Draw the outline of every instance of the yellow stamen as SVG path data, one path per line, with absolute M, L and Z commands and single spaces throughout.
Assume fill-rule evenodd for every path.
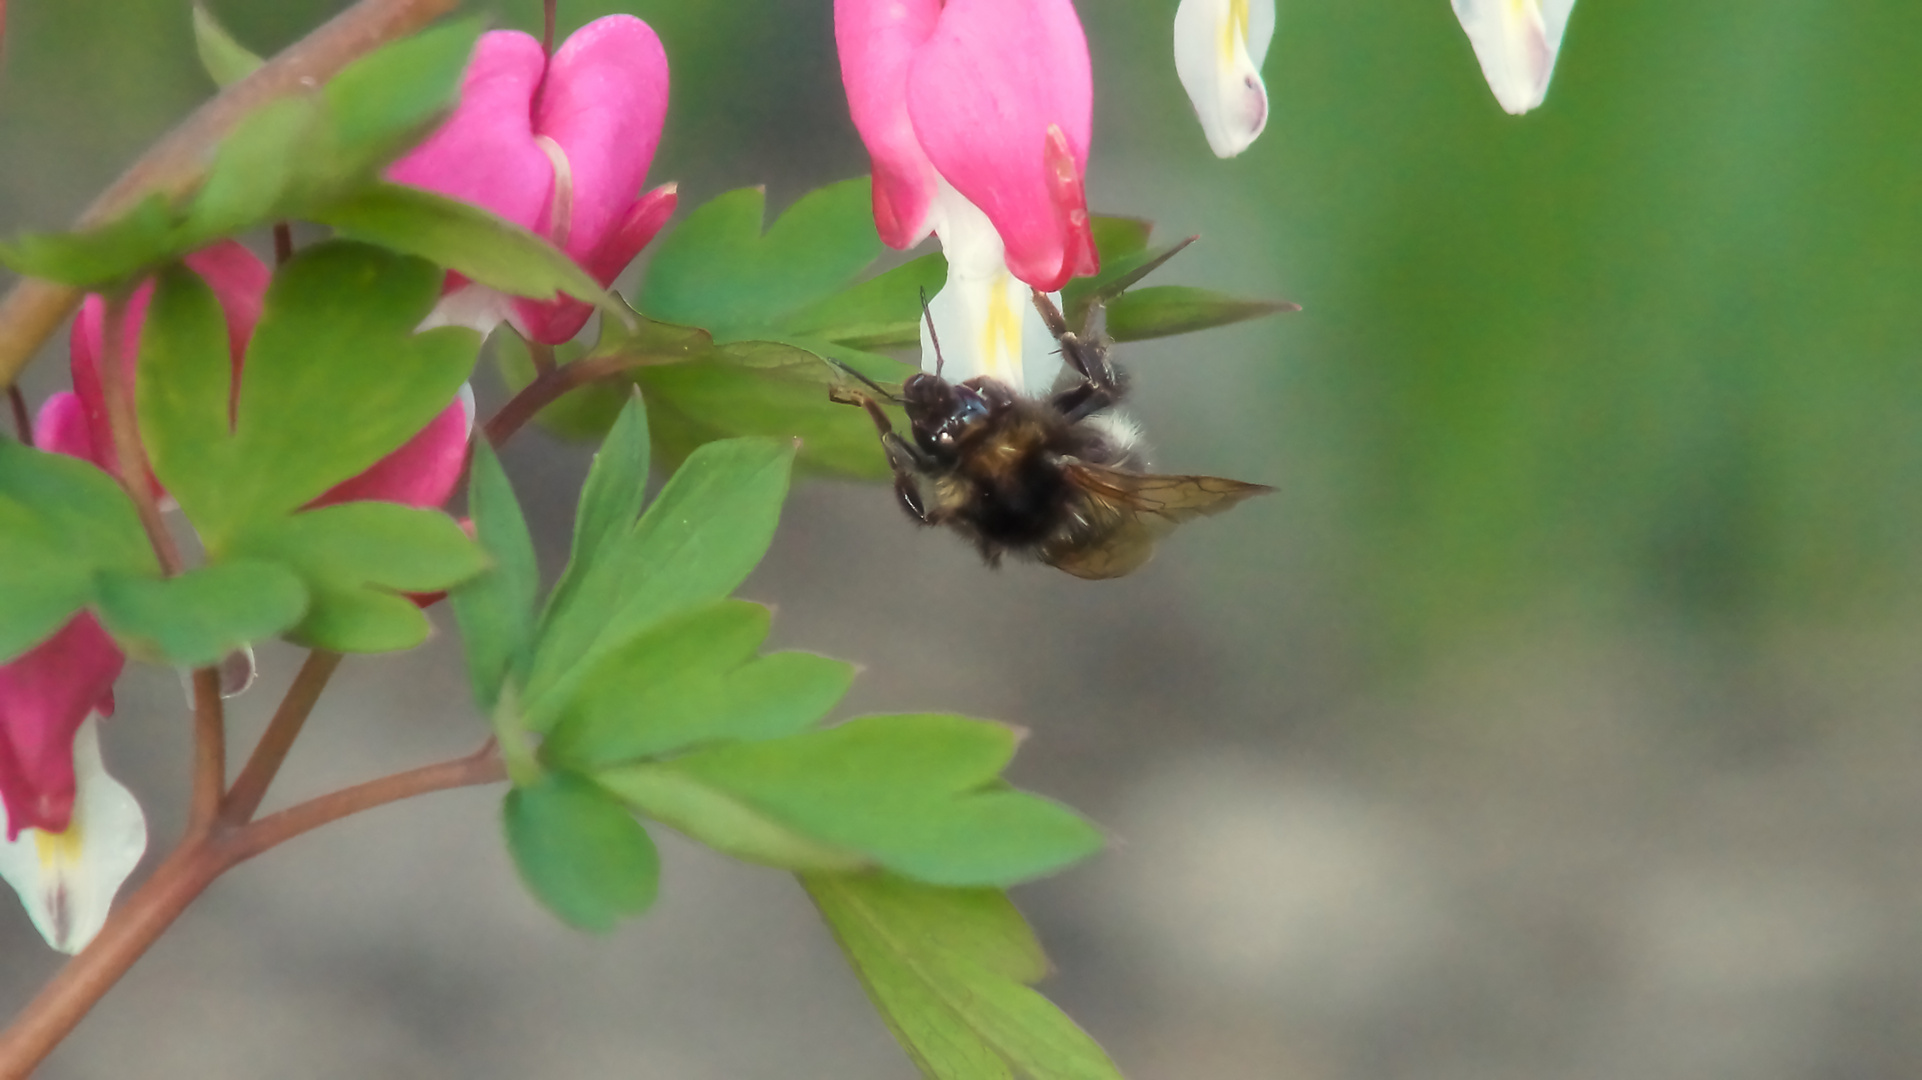
M 1221 44 L 1221 54 L 1224 65 L 1233 63 L 1238 46 L 1248 38 L 1250 17 L 1247 0 L 1230 0 L 1229 17 L 1223 25 Z M 1515 0 L 1515 2 L 1529 2 L 1529 0 Z
M 34 836 L 37 854 L 43 870 L 50 872 L 62 867 L 75 865 L 80 861 L 82 846 L 82 831 L 77 817 L 63 833 L 52 833 L 37 829 L 30 830 Z
M 1018 371 L 1021 343 L 1021 317 L 1012 297 L 1014 280 L 1010 274 L 998 274 L 989 292 L 987 316 L 983 323 L 980 355 L 989 369 L 988 373 L 1004 382 L 1019 385 Z

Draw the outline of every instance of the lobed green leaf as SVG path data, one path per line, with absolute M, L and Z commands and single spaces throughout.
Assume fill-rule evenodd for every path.
M 645 912 L 653 903 L 658 892 L 659 855 L 650 837 L 626 809 L 594 784 L 574 774 L 550 772 L 535 783 L 511 790 L 503 804 L 503 824 L 509 850 L 526 887 L 554 914 L 577 929 L 601 932 L 611 930 L 621 918 Z
M 902 876 L 941 885 L 1004 885 L 1047 874 L 1095 852 L 1102 844 L 1100 833 L 1074 812 L 1052 801 L 1007 788 L 998 777 L 1014 750 L 1015 732 L 1001 725 L 943 715 L 868 716 L 828 729 L 759 742 L 733 743 L 697 750 L 645 769 L 643 775 L 670 774 L 710 789 L 758 812 L 771 823 L 829 847 L 857 852 Z M 596 774 L 602 784 L 621 793 L 634 775 L 617 766 Z
M 474 697 L 484 713 L 493 713 L 505 681 L 523 668 L 531 651 L 540 579 L 533 541 L 515 495 L 496 454 L 484 438 L 476 441 L 471 466 L 468 505 L 478 545 L 490 563 L 487 569 L 450 591 L 449 601 L 461 632 Z
M 192 9 L 192 18 L 197 54 L 203 67 L 217 86 L 225 87 L 241 80 L 263 65 L 263 60 L 240 44 L 218 21 L 201 0 L 196 0 Z
M 0 438 L 0 664 L 13 659 L 47 637 L 95 598 L 97 576 L 104 573 L 158 577 L 160 568 L 133 505 L 119 485 L 103 471 L 79 459 L 37 450 Z
M 1030 1080 L 1121 1080 L 1118 1070 L 1096 1042 L 1029 985 L 1047 972 L 1046 960 L 1021 916 L 998 890 L 934 888 L 887 876 L 811 873 L 801 877 L 882 1018 L 923 1074 L 931 1080 L 978 1080 L 987 1076 Z
M 932 298 L 946 284 L 947 262 L 940 253 L 922 256 L 821 300 L 784 318 L 782 328 L 787 334 L 814 337 L 867 350 L 919 346 L 923 297 Z
M 96 603 L 101 623 L 130 654 L 150 662 L 185 668 L 210 666 L 244 645 L 284 632 L 300 621 L 309 600 L 301 578 L 283 566 L 260 561 L 237 561 L 198 568 L 168 579 L 105 570 L 99 575 Z

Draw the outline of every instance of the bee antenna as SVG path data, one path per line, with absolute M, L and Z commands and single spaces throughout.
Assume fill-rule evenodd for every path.
M 831 358 L 823 358 L 829 363 L 864 384 L 890 402 L 903 405 L 904 400 L 899 394 L 889 390 L 861 372 L 842 361 Z
M 932 317 L 930 303 L 924 287 L 920 291 L 920 298 L 924 319 L 936 357 L 936 367 L 935 376 L 941 379 L 944 366 L 944 359 Z

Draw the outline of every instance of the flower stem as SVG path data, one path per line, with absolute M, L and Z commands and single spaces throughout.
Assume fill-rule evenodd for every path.
M 128 293 L 124 290 L 106 296 L 99 372 L 112 443 L 115 451 L 117 476 L 133 503 L 166 575 L 176 575 L 183 569 L 179 552 L 160 515 L 144 450 L 139 440 L 130 367 L 132 358 L 123 356 Z
M 8 387 L 8 394 L 18 441 L 23 445 L 30 446 L 34 445 L 34 433 L 31 413 L 23 393 L 17 385 Z
M 415 31 L 456 6 L 458 0 L 361 0 L 206 103 L 155 144 L 81 214 L 75 227 L 83 229 L 110 222 L 153 192 L 177 198 L 199 183 L 213 157 L 212 148 L 244 117 L 271 100 L 308 91 L 329 79 L 348 63 L 384 43 Z M 83 295 L 80 289 L 30 278 L 15 285 L 0 302 L 0 385 L 11 385 L 20 370 L 77 307 Z
M 251 820 L 322 692 L 343 659 L 340 653 L 317 649 L 310 653 L 252 753 L 228 792 L 220 813 L 221 821 L 237 827 Z
M 288 222 L 282 221 L 274 225 L 272 231 L 276 267 L 283 266 L 293 258 L 295 250 L 291 226 Z
M 188 829 L 190 836 L 202 834 L 212 828 L 220 812 L 226 772 L 224 709 L 218 667 L 204 667 L 194 671 L 192 676 L 194 715 L 194 770 Z
M 613 355 L 583 359 L 543 372 L 508 401 L 482 428 L 491 446 L 499 448 L 542 409 L 573 389 L 633 368 L 679 358 L 646 353 L 622 353 Z
M 455 759 L 397 773 L 316 798 L 238 828 L 218 826 L 200 834 L 191 833 L 143 885 L 116 908 L 95 940 L 58 972 L 0 1036 L 0 1080 L 24 1080 L 209 884 L 235 865 L 314 828 L 366 810 L 427 793 L 496 782 L 506 777 L 492 739 L 473 753 Z

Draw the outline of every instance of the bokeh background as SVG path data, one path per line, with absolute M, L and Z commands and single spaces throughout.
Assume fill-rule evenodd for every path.
M 1139 1080 L 1613 1080 L 1873 1080 L 1922 1076 L 1922 427 L 1922 84 L 1915 79 L 1922 9 L 1908 0 L 1582 0 L 1545 108 L 1521 120 L 1500 113 L 1444 0 L 1283 0 L 1267 65 L 1273 120 L 1251 152 L 1227 163 L 1209 155 L 1172 71 L 1169 0 L 1082 0 L 1098 83 L 1091 202 L 1203 239 L 1161 279 L 1302 302 L 1304 313 L 1129 349 L 1138 415 L 1166 467 L 1268 481 L 1281 493 L 1180 533 L 1143 573 L 1102 585 L 1023 565 L 989 573 L 952 537 L 910 529 L 882 487 L 814 481 L 797 487 L 772 553 L 743 594 L 778 604 L 777 641 L 863 662 L 849 712 L 945 707 L 1031 727 L 1016 778 L 1085 808 L 1116 840 L 1094 863 L 1017 893 L 1058 963 L 1045 988 Z M 660 907 L 606 939 L 568 933 L 524 896 L 497 841 L 494 793 L 464 791 L 391 808 L 299 840 L 220 881 L 48 1064 L 46 1077 L 912 1077 L 792 882 L 669 839 Z M 65 222 L 135 153 L 211 90 L 193 61 L 187 6 L 175 0 L 12 0 L 0 80 L 0 229 Z M 678 178 L 685 206 L 736 186 L 766 184 L 773 206 L 867 167 L 840 98 L 828 0 L 635 0 L 669 48 L 675 100 L 651 182 Z M 446 635 L 418 654 L 350 663 L 296 752 L 278 799 L 466 750 L 482 734 Z M 143 670 L 126 679 L 105 753 L 148 805 L 157 840 L 178 834 L 187 768 L 186 718 L 173 674 Z M 533 434 L 507 460 L 554 553 L 560 545 L 587 451 Z M 219 1 L 216 12 L 250 46 L 277 49 L 333 10 L 326 0 Z M 16 1009 L 57 965 L 20 914 L 0 911 L 0 1011 Z M 257 731 L 298 658 L 273 648 L 235 726 Z M 62 384 L 62 342 L 25 379 L 36 399 Z M 610 8 L 564 1 L 564 30 Z M 534 26 L 534 4 L 496 13 Z

